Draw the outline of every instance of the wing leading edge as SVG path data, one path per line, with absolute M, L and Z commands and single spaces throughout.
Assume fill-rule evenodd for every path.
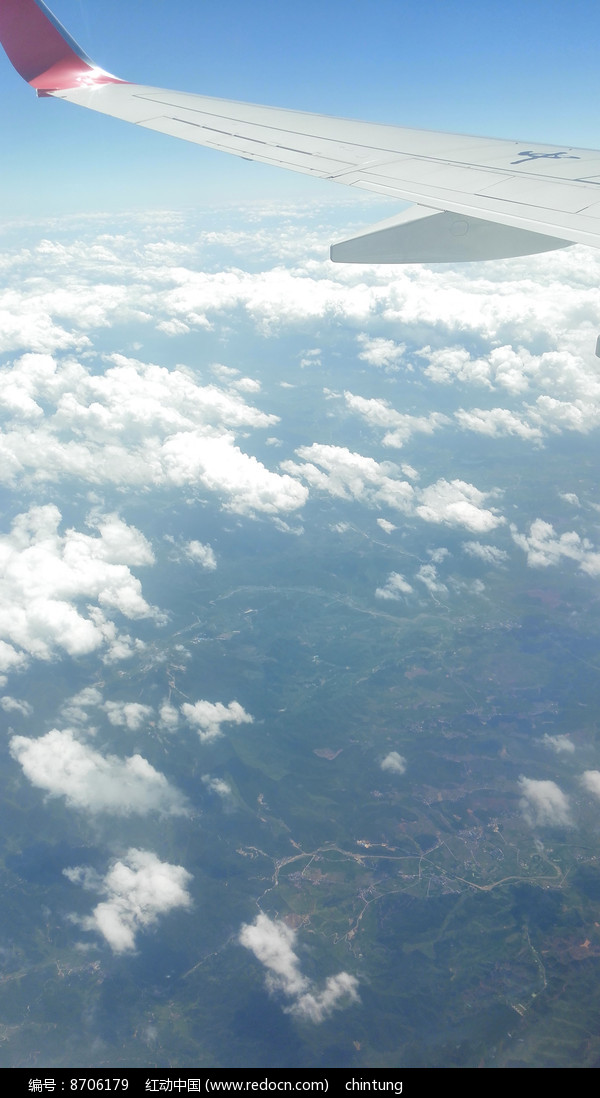
M 600 152 L 416 130 L 268 107 L 143 86 L 123 81 L 93 64 L 41 0 L 0 0 L 0 41 L 13 65 L 39 95 L 62 99 L 193 143 L 417 204 L 394 219 L 373 226 L 355 238 L 332 245 L 331 257 L 335 262 L 380 263 L 442 262 L 502 258 L 552 250 L 577 242 L 600 247 Z

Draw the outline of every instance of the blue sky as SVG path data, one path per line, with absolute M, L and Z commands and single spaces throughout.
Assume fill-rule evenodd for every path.
M 127 0 L 52 0 L 53 11 L 94 60 L 115 73 L 135 81 L 239 99 L 435 129 L 597 146 L 597 107 L 600 91 L 596 46 L 600 21 L 598 6 L 590 0 L 547 2 L 424 0 L 417 5 L 388 0 L 350 5 L 337 0 L 311 0 L 294 7 L 267 0 L 200 3 L 195 0 Z M 339 188 L 207 152 L 54 102 L 38 102 L 3 56 L 0 60 L 2 171 L 0 198 L 4 217 L 129 208 L 185 206 L 251 199 L 336 198 Z

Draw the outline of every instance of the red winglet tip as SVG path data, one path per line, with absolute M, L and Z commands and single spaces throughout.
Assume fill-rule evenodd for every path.
M 41 95 L 48 95 L 58 91 L 72 88 L 124 82 L 95 66 L 48 9 L 42 0 L 0 0 L 0 40 L 12 64 L 23 78 Z

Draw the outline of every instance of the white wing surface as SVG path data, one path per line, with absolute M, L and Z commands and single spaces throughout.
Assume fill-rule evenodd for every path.
M 0 41 L 17 71 L 43 96 L 64 99 L 99 112 L 197 144 L 413 203 L 417 205 L 349 240 L 331 246 L 333 261 L 399 263 L 491 259 L 547 251 L 577 242 L 600 247 L 600 151 L 424 131 L 225 100 L 127 83 L 97 67 L 80 49 L 41 0 L 0 0 Z

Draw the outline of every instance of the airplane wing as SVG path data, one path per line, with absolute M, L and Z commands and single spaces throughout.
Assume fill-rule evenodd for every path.
M 0 0 L 0 41 L 13 65 L 39 96 L 58 98 L 151 129 L 208 147 L 416 204 L 396 217 L 373 226 L 354 238 L 331 246 L 331 259 L 340 262 L 411 263 L 490 259 L 543 252 L 577 242 L 600 247 L 600 151 L 426 131 L 325 116 L 154 88 L 123 81 L 93 64 L 41 0 Z

